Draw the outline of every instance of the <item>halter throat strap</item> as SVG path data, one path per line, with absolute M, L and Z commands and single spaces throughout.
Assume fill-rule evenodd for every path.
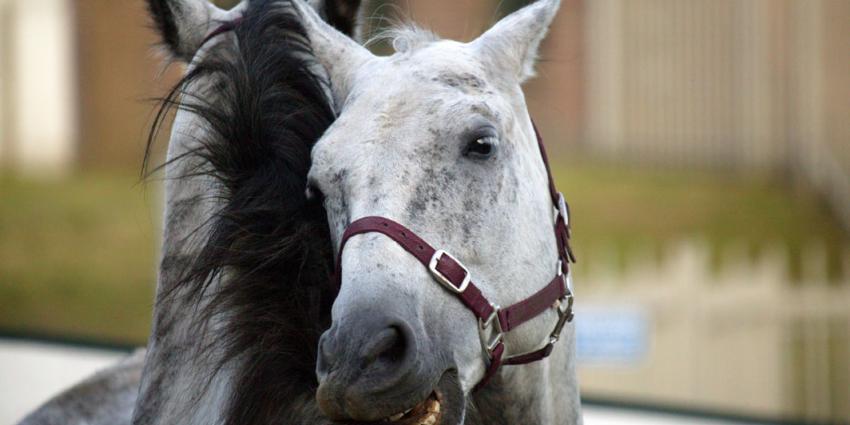
M 502 365 L 521 365 L 544 359 L 550 355 L 565 325 L 573 319 L 573 294 L 569 283 L 569 264 L 575 261 L 569 242 L 570 238 L 569 210 L 562 194 L 556 190 L 542 139 L 535 125 L 534 128 L 543 162 L 547 171 L 550 194 L 554 209 L 554 228 L 558 252 L 558 269 L 555 276 L 541 289 L 527 298 L 507 307 L 502 307 L 490 301 L 474 282 L 470 271 L 457 259 L 443 250 L 435 248 L 407 227 L 386 217 L 374 216 L 360 218 L 349 225 L 342 236 L 336 261 L 335 280 L 341 286 L 341 263 L 343 251 L 348 241 L 354 236 L 370 233 L 380 233 L 390 238 L 420 262 L 429 272 L 435 281 L 460 300 L 477 318 L 481 344 L 488 363 L 484 377 L 476 386 L 476 390 L 487 384 Z M 506 349 L 503 335 L 543 313 L 553 308 L 558 318 L 548 339 L 541 348 L 530 352 L 504 357 Z

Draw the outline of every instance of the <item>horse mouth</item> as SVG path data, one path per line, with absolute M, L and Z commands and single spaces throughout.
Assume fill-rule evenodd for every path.
M 437 425 L 441 424 L 442 414 L 442 397 L 438 391 L 434 391 L 427 399 L 412 408 L 386 418 L 377 424 L 410 425 Z
M 462 425 L 465 414 L 465 398 L 455 371 L 448 371 L 441 378 L 436 387 L 426 399 L 409 409 L 387 417 L 377 422 L 350 422 L 346 425 Z

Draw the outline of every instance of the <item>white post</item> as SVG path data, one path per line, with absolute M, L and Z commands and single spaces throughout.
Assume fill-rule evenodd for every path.
M 8 50 L 9 40 L 9 25 L 11 12 L 9 0 L 0 0 L 0 168 L 8 164 L 9 160 L 11 140 L 11 131 L 9 127 L 10 123 L 8 106 L 10 102 L 8 90 L 11 86 L 9 79 L 10 53 Z
M 76 97 L 75 83 L 76 77 L 74 54 L 73 11 L 69 0 L 10 0 L 8 21 L 11 27 L 5 32 L 10 38 L 6 44 L 10 48 L 8 66 L 10 80 L 8 96 L 6 117 L 11 117 L 11 132 L 14 146 L 10 149 L 6 140 L 7 151 L 14 155 L 11 161 L 15 168 L 24 173 L 47 174 L 63 173 L 69 170 L 73 158 L 77 132 L 77 123 L 75 111 Z

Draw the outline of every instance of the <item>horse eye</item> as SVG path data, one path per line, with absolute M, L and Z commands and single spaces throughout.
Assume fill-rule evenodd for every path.
M 468 157 L 476 159 L 486 159 L 491 157 L 495 151 L 495 141 L 493 137 L 478 137 L 466 144 L 463 154 Z

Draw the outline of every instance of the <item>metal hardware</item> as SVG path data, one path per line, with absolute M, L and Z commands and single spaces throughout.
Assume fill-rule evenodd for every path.
M 489 317 L 486 320 L 478 319 L 479 325 L 479 335 L 482 347 L 487 353 L 491 357 L 494 349 L 495 350 L 498 345 L 503 342 L 503 337 L 504 333 L 501 326 L 501 323 L 498 318 L 498 314 L 500 310 L 500 306 L 496 304 L 490 304 L 493 311 Z M 488 337 L 487 331 L 492 324 L 495 332 L 492 337 Z
M 569 292 L 565 297 L 560 300 L 556 308 L 559 318 L 554 329 L 550 335 L 550 341 L 557 342 L 563 329 L 566 323 L 571 322 L 574 316 L 573 311 L 574 296 Z
M 566 201 L 562 193 L 558 191 L 558 196 L 553 207 L 554 213 L 554 218 L 556 229 L 556 237 L 563 246 L 559 246 L 559 250 L 566 258 L 571 263 L 575 263 L 576 259 L 570 246 L 569 241 L 571 237 L 570 214 L 570 210 L 569 205 Z M 563 220 L 563 229 L 559 229 L 559 219 Z
M 487 351 L 488 357 L 492 357 L 493 352 L 499 344 L 501 344 L 503 340 L 503 333 L 499 332 L 494 338 L 488 342 L 482 339 L 483 347 Z
M 468 269 L 458 260 L 443 250 L 437 250 L 432 257 L 429 264 L 429 270 L 434 278 L 445 287 L 455 293 L 460 294 L 466 290 L 471 280 L 471 275 Z M 460 285 L 456 286 L 443 274 L 436 269 L 439 260 L 445 255 L 452 260 L 464 271 L 465 275 Z
M 566 202 L 563 193 L 559 192 L 558 194 L 557 207 L 558 213 L 564 220 L 566 226 L 569 227 L 570 221 L 568 204 Z
M 487 329 L 494 321 L 498 321 L 498 314 L 500 310 L 500 306 L 497 304 L 490 304 L 493 311 L 490 315 L 486 320 L 482 322 L 480 318 L 478 319 L 479 323 L 479 329 L 483 331 Z M 502 323 L 498 322 L 499 329 L 501 332 L 501 324 Z
M 572 309 L 574 300 L 572 294 L 568 293 L 565 297 L 559 300 L 554 306 L 558 314 L 558 322 L 548 338 L 548 342 L 539 349 L 534 350 L 519 354 L 512 355 L 506 358 L 504 362 L 509 362 L 513 359 L 520 358 L 540 351 L 544 351 L 555 345 L 558 341 L 561 333 L 566 323 L 571 322 L 574 316 Z

